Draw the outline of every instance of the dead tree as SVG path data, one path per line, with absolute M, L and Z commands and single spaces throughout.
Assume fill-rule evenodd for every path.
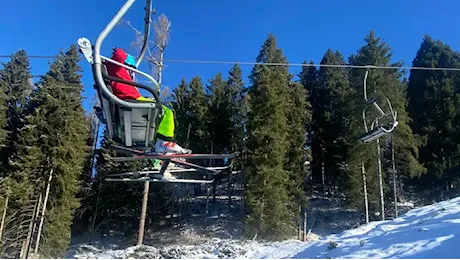
M 8 207 L 9 200 L 9 196 L 7 193 L 4 206 L 3 210 L 2 217 L 0 225 L 0 243 L 1 245 L 3 232 L 5 225 L 6 215 Z
M 50 171 L 44 198 L 44 202 L 41 211 L 40 218 L 37 235 L 35 245 L 34 251 L 34 255 L 37 256 L 38 251 L 40 242 L 41 234 L 43 226 L 45 214 L 46 212 L 46 208 L 48 200 L 51 183 L 51 182 L 53 175 L 53 169 L 50 170 Z
M 27 251 L 31 240 L 36 212 L 39 201 L 35 199 L 33 195 L 29 198 L 25 197 L 23 203 L 17 203 L 17 199 L 11 193 L 9 185 L 2 185 L 2 197 L 3 197 L 0 214 L 1 218 L 0 227 L 0 255 L 8 255 L 21 258 L 27 258 Z

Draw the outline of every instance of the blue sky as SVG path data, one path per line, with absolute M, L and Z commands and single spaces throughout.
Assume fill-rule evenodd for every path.
M 360 47 L 366 34 L 372 29 L 392 47 L 394 60 L 403 60 L 406 65 L 410 65 L 425 33 L 448 44 L 460 51 L 460 42 L 458 37 L 460 0 L 394 0 L 378 1 L 356 0 L 324 0 L 320 1 L 298 0 L 272 1 L 266 0 L 152 0 L 158 14 L 165 13 L 172 22 L 171 40 L 164 59 L 179 59 L 241 61 L 254 61 L 262 44 L 270 32 L 274 33 L 289 62 L 300 63 L 305 60 L 319 62 L 328 48 L 341 51 L 347 57 Z M 79 37 L 85 36 L 94 42 L 100 32 L 125 0 L 32 0 L 30 1 L 3 1 L 0 19 L 0 33 L 3 39 L 0 45 L 0 54 L 10 54 L 23 47 L 31 55 L 53 55 L 75 43 Z M 189 80 L 195 75 L 201 75 L 205 82 L 216 73 L 222 72 L 226 78 L 230 65 L 175 63 L 168 63 L 164 73 L 164 84 L 174 88 L 183 76 Z M 103 47 L 103 53 L 109 57 L 111 48 L 117 46 L 130 50 L 130 43 L 135 35 L 125 26 L 118 26 L 108 37 Z M 144 0 L 137 0 L 126 16 L 136 27 L 142 28 Z M 83 59 L 82 64 L 84 76 L 85 95 L 90 97 L 94 94 L 90 66 Z M 35 76 L 48 70 L 48 59 L 32 59 L 32 71 Z M 246 82 L 252 66 L 243 65 L 244 78 Z M 290 70 L 297 74 L 301 67 L 295 67 Z M 89 102 L 85 100 L 85 108 L 91 108 Z

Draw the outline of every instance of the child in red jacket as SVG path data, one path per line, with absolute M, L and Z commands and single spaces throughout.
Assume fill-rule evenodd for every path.
M 163 114 L 157 132 L 157 141 L 155 144 L 155 152 L 162 153 L 191 153 L 191 150 L 185 149 L 172 141 L 174 136 L 174 116 L 171 109 L 163 105 Z M 155 100 L 151 98 L 142 97 L 142 96 L 136 87 L 128 84 L 112 81 L 111 84 L 112 90 L 114 95 L 123 100 L 137 100 L 154 102 Z M 110 76 L 116 77 L 128 81 L 133 81 L 133 77 L 132 72 L 125 68 L 109 62 L 106 62 L 107 71 Z M 127 65 L 136 69 L 136 62 L 134 57 L 120 48 L 115 48 L 111 58 L 116 61 Z

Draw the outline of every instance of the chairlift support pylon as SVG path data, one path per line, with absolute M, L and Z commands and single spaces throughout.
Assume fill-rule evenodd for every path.
M 127 0 L 99 35 L 93 46 L 88 38 L 79 38 L 77 42 L 81 52 L 92 67 L 92 71 L 95 82 L 94 86 L 100 99 L 101 107 L 95 107 L 96 111 L 101 122 L 106 124 L 109 138 L 122 145 L 111 146 L 111 148 L 125 153 L 128 157 L 118 157 L 110 158 L 114 161 L 150 160 L 157 159 L 163 162 L 161 169 L 156 171 L 140 171 L 137 175 L 126 173 L 110 175 L 106 175 L 106 181 L 136 181 L 194 183 L 209 183 L 213 181 L 212 176 L 231 168 L 231 163 L 223 167 L 207 167 L 185 161 L 185 159 L 232 159 L 234 154 L 163 154 L 146 152 L 155 139 L 159 116 L 162 112 L 162 104 L 159 94 L 159 84 L 151 75 L 101 55 L 102 44 L 108 35 L 137 0 Z M 112 81 L 128 84 L 148 91 L 154 98 L 156 102 L 149 102 L 133 100 L 122 100 L 113 94 L 110 85 Z M 105 63 L 115 64 L 147 78 L 153 84 L 154 88 L 134 81 L 128 81 L 108 75 Z M 165 179 L 164 175 L 170 162 L 183 166 L 183 172 L 195 172 L 199 174 L 205 173 L 208 177 L 204 179 Z M 148 48 L 152 8 L 152 0 L 146 0 L 143 44 L 137 60 L 137 68 L 142 61 Z M 181 172 L 179 168 L 170 172 Z
M 370 104 L 378 111 L 379 115 L 375 118 L 370 127 L 370 130 L 368 127 L 366 117 L 366 113 L 367 105 L 363 110 L 362 115 L 365 129 L 365 133 L 359 139 L 363 142 L 368 143 L 373 141 L 385 135 L 392 133 L 398 124 L 397 117 L 397 111 L 393 110 L 390 100 L 385 96 L 387 102 L 390 110 L 387 114 L 382 109 L 377 103 L 378 98 L 373 99 L 369 100 L 367 96 L 367 79 L 369 72 L 369 68 L 372 68 L 374 66 L 369 66 L 366 70 L 363 84 L 363 88 L 364 98 L 367 103 Z M 386 117 L 392 117 L 392 122 L 385 124 L 379 124 L 379 120 Z

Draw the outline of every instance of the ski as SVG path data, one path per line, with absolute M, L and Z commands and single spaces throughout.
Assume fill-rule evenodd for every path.
M 123 173 L 109 174 L 105 176 L 108 177 L 114 177 L 133 176 L 142 176 L 153 175 L 153 177 L 162 176 L 160 173 L 160 170 L 145 170 L 147 171 L 129 172 Z M 168 169 L 167 171 L 171 173 L 179 173 L 192 172 L 196 172 L 199 170 L 192 168 L 186 169 L 182 168 L 178 168 L 176 169 Z M 231 167 L 210 167 L 207 169 L 214 170 L 225 170 Z
M 173 159 L 182 159 L 180 158 L 189 159 L 230 159 L 234 157 L 234 154 L 144 154 L 142 155 L 135 155 L 131 157 L 112 157 L 111 159 L 115 162 L 124 162 L 137 160 L 154 159 L 164 160 Z
M 142 155 L 147 154 L 145 151 L 136 149 L 135 148 L 131 148 L 118 145 L 113 144 L 109 147 L 113 150 L 114 150 L 118 151 L 127 155 L 131 155 L 135 154 Z M 144 148 L 145 150 L 145 147 Z
M 201 170 L 216 174 L 220 173 L 220 171 L 218 170 L 211 169 L 210 167 L 206 167 L 190 163 L 183 161 L 171 159 L 170 161 L 176 164 L 177 164 L 194 168 L 198 170 Z
M 136 160 L 147 159 L 158 159 L 162 160 L 167 159 L 181 158 L 200 159 L 230 159 L 234 157 L 234 154 L 176 154 L 172 154 L 152 153 L 148 153 L 144 151 L 133 148 L 130 148 L 118 145 L 111 145 L 112 149 L 119 151 L 128 155 L 134 155 L 131 157 L 113 157 L 119 162 L 128 160 L 127 158 L 136 158 Z
M 147 181 L 152 182 L 173 183 L 181 183 L 200 184 L 206 184 L 213 183 L 213 180 L 204 180 L 184 179 L 178 179 L 158 178 L 154 178 L 143 177 L 139 178 L 105 178 L 105 181 L 122 182 L 145 182 Z

